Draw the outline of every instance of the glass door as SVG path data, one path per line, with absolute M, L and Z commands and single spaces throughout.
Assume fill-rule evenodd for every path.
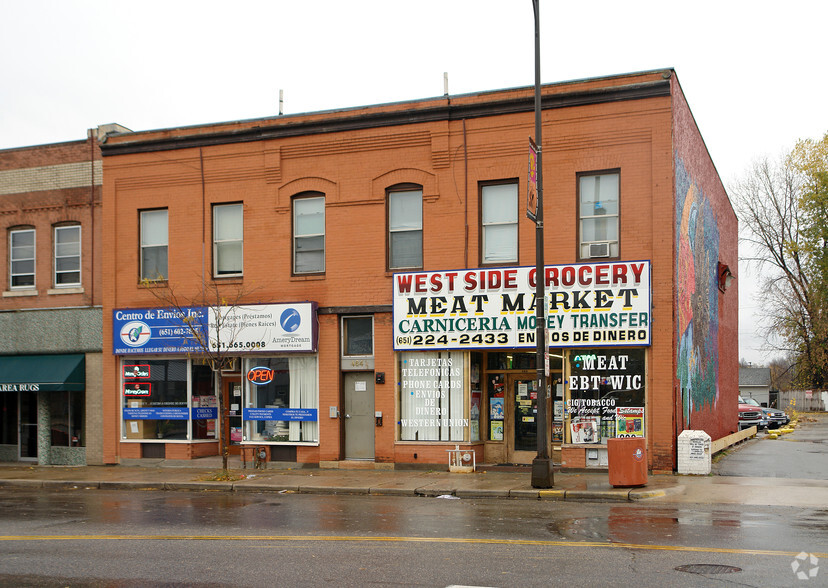
M 37 461 L 38 457 L 37 434 L 38 430 L 37 415 L 37 392 L 19 392 L 19 412 L 20 416 L 19 457 L 19 461 Z
M 225 438 L 228 444 L 228 454 L 233 455 L 239 455 L 242 441 L 242 385 L 240 379 L 225 376 L 224 381 L 225 394 L 224 415 Z
M 530 451 L 537 452 L 537 383 L 534 379 L 512 379 L 512 387 L 514 402 L 514 451 Z
M 511 414 L 508 418 L 512 422 L 511 433 L 508 445 L 510 454 L 509 461 L 513 463 L 531 463 L 537 453 L 537 384 L 534 373 L 528 374 L 509 374 L 508 379 L 508 386 Z

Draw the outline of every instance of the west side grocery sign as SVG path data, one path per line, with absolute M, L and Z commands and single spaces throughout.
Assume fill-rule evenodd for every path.
M 394 350 L 523 348 L 535 347 L 536 325 L 535 267 L 510 267 L 427 272 L 398 273 L 393 275 Z M 544 277 L 547 333 L 549 346 L 645 346 L 651 343 L 651 274 L 649 261 L 632 261 L 545 266 Z

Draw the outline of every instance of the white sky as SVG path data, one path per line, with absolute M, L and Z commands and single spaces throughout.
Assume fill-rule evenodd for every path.
M 534 29 L 531 0 L 286 0 L 222 2 L 207 0 L 78 1 L 0 0 L 0 149 L 82 139 L 87 129 L 114 121 L 136 131 L 277 115 L 279 90 L 284 89 L 286 114 L 437 96 L 443 94 L 443 72 L 448 72 L 451 95 L 534 84 Z M 576 2 L 541 0 L 542 81 L 546 83 L 670 67 L 674 67 L 709 150 L 726 187 L 759 155 L 778 156 L 799 138 L 819 138 L 828 130 L 828 81 L 824 29 L 828 16 L 826 0 L 790 0 L 780 3 L 733 0 L 683 2 L 599 0 Z M 748 269 L 740 267 L 740 356 L 756 363 L 766 360 L 752 314 L 760 304 L 755 298 Z

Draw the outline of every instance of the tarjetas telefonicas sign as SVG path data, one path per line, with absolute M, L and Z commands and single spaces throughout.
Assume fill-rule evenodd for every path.
M 535 267 L 508 267 L 393 274 L 394 346 L 396 350 L 429 349 L 518 348 L 535 346 L 536 320 Z M 548 339 L 551 346 L 650 345 L 651 294 L 650 261 L 632 261 L 546 266 L 544 274 Z

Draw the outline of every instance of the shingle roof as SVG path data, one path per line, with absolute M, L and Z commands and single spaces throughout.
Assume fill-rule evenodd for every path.
M 771 382 L 770 368 L 749 368 L 739 367 L 739 386 L 770 386 Z

